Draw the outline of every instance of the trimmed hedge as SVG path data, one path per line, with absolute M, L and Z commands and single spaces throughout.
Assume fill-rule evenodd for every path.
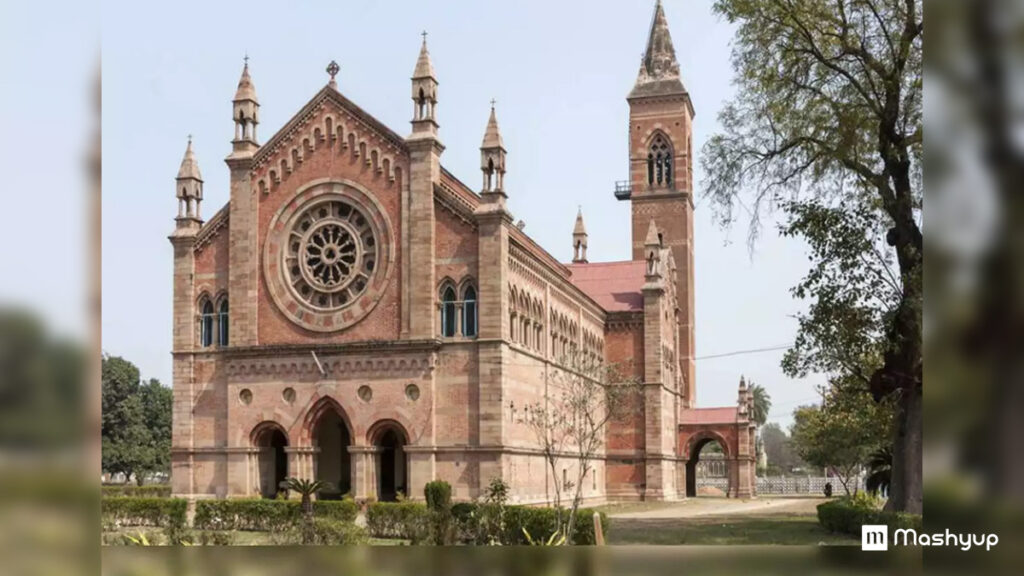
M 128 484 L 122 485 L 103 485 L 101 488 L 101 494 L 103 498 L 116 497 L 135 497 L 168 498 L 171 496 L 171 488 L 169 484 L 148 485 L 140 486 Z
M 367 528 L 372 536 L 380 538 L 399 538 L 411 540 L 415 543 L 425 540 L 430 534 L 430 516 L 428 508 L 422 503 L 404 502 L 396 503 L 386 502 L 371 504 L 367 510 Z M 528 544 L 523 528 L 527 530 L 535 540 L 546 539 L 555 531 L 556 513 L 554 509 L 538 507 L 514 506 L 505 506 L 505 528 L 500 538 L 501 543 L 508 545 L 519 545 Z M 469 543 L 487 544 L 487 537 L 480 528 L 480 518 L 492 505 L 461 502 L 452 505 L 451 510 L 457 529 L 459 540 Z M 594 545 L 593 509 L 582 508 L 577 511 L 574 534 L 575 545 Z M 600 514 L 603 531 L 607 534 L 608 522 L 605 513 Z
M 105 498 L 101 500 L 101 512 L 103 523 L 115 527 L 138 526 L 163 527 L 173 523 L 184 525 L 186 521 L 187 501 L 183 499 L 127 497 Z
M 288 529 L 301 518 L 301 502 L 297 500 L 248 499 L 202 500 L 197 502 L 194 524 L 197 529 L 210 530 L 278 531 Z M 314 517 L 342 523 L 353 523 L 358 513 L 358 505 L 352 501 L 313 501 Z
M 368 505 L 366 515 L 367 528 L 371 535 L 378 538 L 396 538 L 407 539 L 417 543 L 425 539 L 429 531 L 429 512 L 425 503 L 407 502 L 376 502 Z
M 910 528 L 918 531 L 922 531 L 922 516 L 881 510 L 870 503 L 859 499 L 843 498 L 817 505 L 817 513 L 819 522 L 823 527 L 832 532 L 844 533 L 860 537 L 862 525 L 888 525 L 891 529 Z
M 179 544 L 188 533 L 187 520 L 187 501 L 183 499 L 117 497 L 101 499 L 101 520 L 104 529 L 143 526 L 162 528 L 169 544 Z

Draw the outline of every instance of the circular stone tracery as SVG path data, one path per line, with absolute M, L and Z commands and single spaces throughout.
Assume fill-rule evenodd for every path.
M 340 330 L 357 322 L 373 308 L 381 295 L 394 257 L 391 250 L 390 227 L 386 214 L 374 198 L 354 184 L 338 182 L 318 182 L 303 188 L 275 214 L 271 222 L 264 257 L 264 266 L 270 295 L 280 310 L 293 321 L 309 329 L 323 332 Z
M 295 295 L 306 304 L 316 309 L 329 311 L 343 307 L 357 298 L 365 289 L 373 272 L 377 258 L 377 243 L 368 218 L 348 202 L 341 199 L 328 199 L 304 208 L 291 227 L 289 247 L 284 254 L 284 264 L 288 277 L 288 284 Z

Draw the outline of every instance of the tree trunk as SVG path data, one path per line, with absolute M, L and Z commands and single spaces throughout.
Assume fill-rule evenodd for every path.
M 922 396 L 920 387 L 901 390 L 893 434 L 893 448 L 892 475 L 889 493 L 889 499 L 886 505 L 886 510 L 899 511 L 917 514 L 922 514 L 923 473 L 922 468 Z

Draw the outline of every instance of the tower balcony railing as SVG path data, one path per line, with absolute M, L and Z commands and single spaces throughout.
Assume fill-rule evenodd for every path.
M 616 198 L 619 200 L 627 200 L 631 198 L 633 186 L 631 181 L 627 180 L 625 181 L 617 181 L 615 184 L 615 189 L 614 193 Z

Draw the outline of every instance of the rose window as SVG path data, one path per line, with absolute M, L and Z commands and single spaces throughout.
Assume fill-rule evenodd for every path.
M 290 233 L 288 247 L 283 256 L 288 284 L 299 299 L 316 309 L 332 310 L 346 306 L 364 291 L 374 270 L 377 258 L 377 244 L 373 230 L 367 217 L 350 204 L 340 199 L 331 199 L 310 206 L 295 221 Z
M 263 271 L 267 291 L 280 313 L 294 323 L 306 329 L 319 332 L 337 332 L 359 323 L 381 300 L 388 286 L 395 259 L 393 230 L 387 213 L 377 198 L 356 183 L 345 181 L 317 181 L 301 188 L 278 208 L 270 220 L 263 251 Z

